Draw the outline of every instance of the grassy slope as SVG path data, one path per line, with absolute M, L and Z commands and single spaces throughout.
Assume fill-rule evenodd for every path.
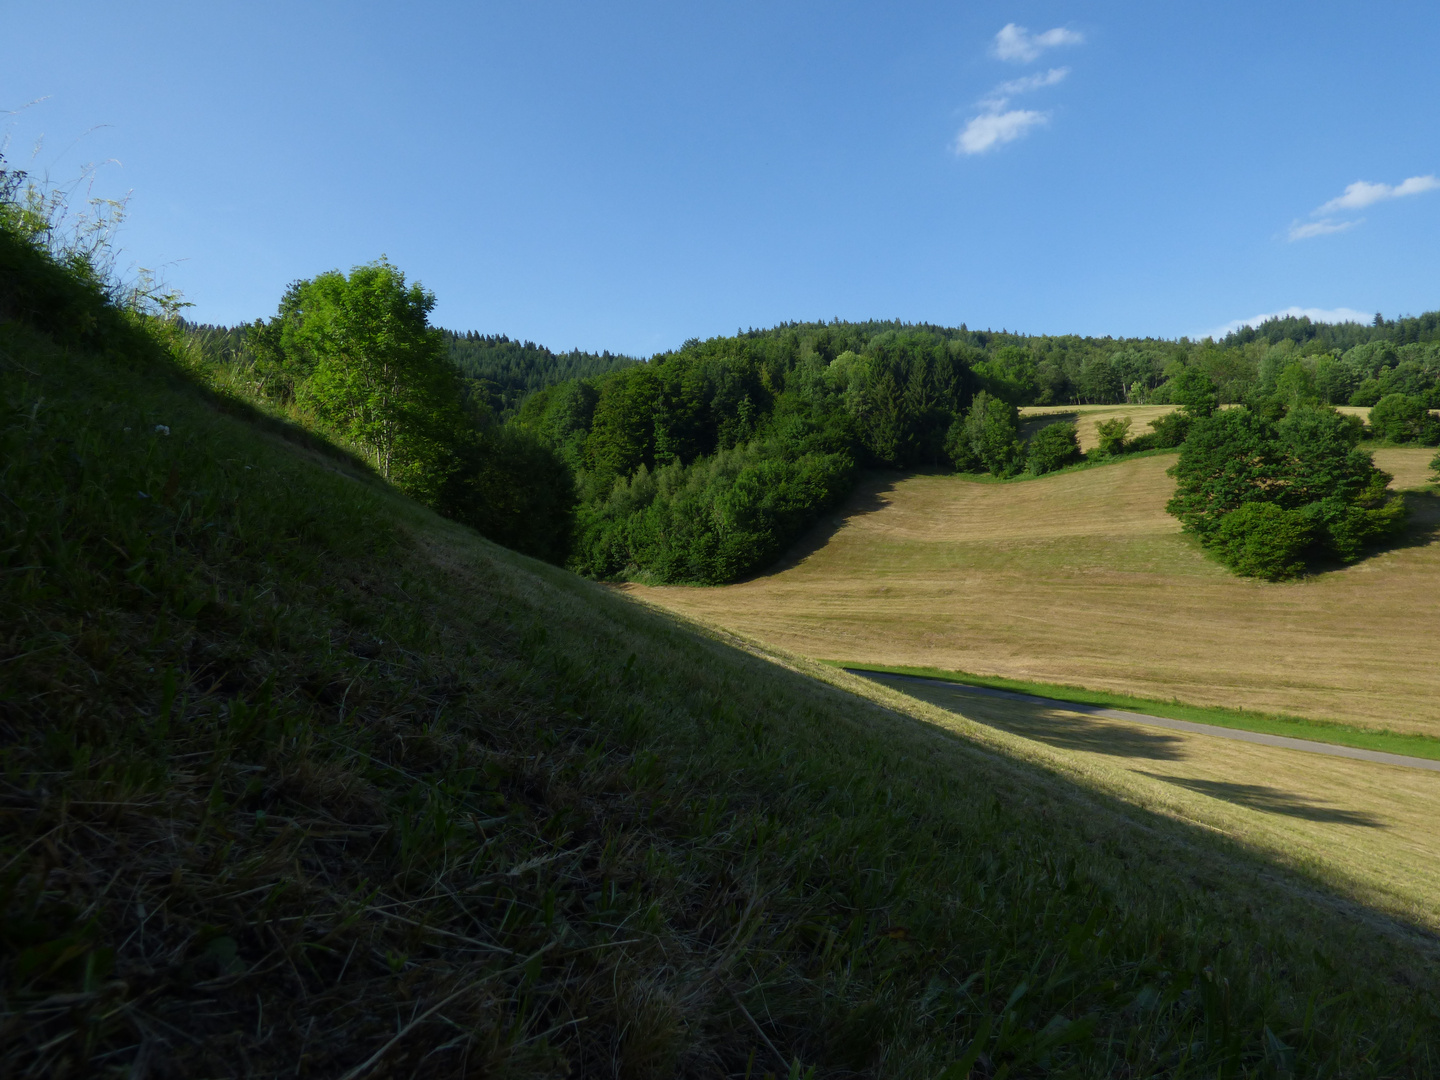
M 978 1060 L 978 1074 L 1214 1075 L 1216 1068 L 1397 1075 L 1432 1073 L 1433 969 L 1411 940 L 1207 832 L 1123 806 L 975 731 L 960 737 L 915 723 L 896 695 L 797 661 L 777 662 L 481 540 L 402 501 L 346 462 L 267 433 L 135 348 L 66 351 L 13 322 L 0 325 L 3 426 L 0 707 L 0 899 L 4 908 L 2 1059 L 11 1073 L 191 1075 L 443 1075 L 467 1070 L 586 1075 L 757 1074 L 796 1059 L 826 1075 L 933 1075 L 955 1059 Z
M 1331 720 L 1378 731 L 1440 736 L 1440 671 L 1431 661 L 1433 627 L 1440 623 L 1440 499 L 1432 490 L 1406 493 L 1414 511 L 1410 532 L 1400 546 L 1348 567 L 1280 586 L 1237 577 L 1207 557 L 1162 509 L 1174 485 L 1166 470 L 1174 458 L 1163 454 L 1012 484 L 977 484 L 958 477 L 873 475 L 785 568 L 751 581 L 715 589 L 676 588 L 638 591 L 664 605 L 798 653 L 870 664 L 932 668 L 1226 708 Z M 1377 461 L 1400 476 L 1425 476 L 1431 450 L 1377 451 Z
M 965 731 L 976 723 L 1019 737 L 1011 751 L 1060 770 L 1086 785 L 1105 790 L 1138 806 L 1211 828 L 1370 905 L 1433 931 L 1440 931 L 1440 916 L 1433 899 L 1440 894 L 1440 835 L 1433 826 L 1440 807 L 1440 773 L 1352 761 L 1196 734 L 1156 729 L 1153 725 L 1096 717 L 1057 705 L 977 697 L 942 681 L 890 681 L 877 677 L 910 704 L 907 711 L 941 727 Z

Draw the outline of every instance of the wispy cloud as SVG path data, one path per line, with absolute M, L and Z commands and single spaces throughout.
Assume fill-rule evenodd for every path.
M 1314 323 L 1337 323 L 1352 322 L 1369 324 L 1373 316 L 1367 313 L 1344 307 L 1333 309 L 1305 308 L 1292 306 L 1282 310 L 1266 313 L 1243 319 L 1237 319 L 1198 335 L 1198 338 L 1210 337 L 1219 340 L 1229 333 L 1246 326 L 1257 327 L 1267 320 L 1285 317 L 1307 317 Z
M 1385 200 L 1420 194 L 1440 187 L 1440 181 L 1432 174 L 1409 178 L 1396 185 L 1358 181 L 1347 186 L 1342 195 L 1326 203 L 1315 211 L 1317 215 L 1328 214 L 1343 210 L 1360 209 Z
M 996 34 L 992 48 L 994 55 L 1000 59 L 1013 62 L 1026 63 L 1034 60 L 1045 50 L 1056 47 L 1083 44 L 1084 36 L 1076 31 L 1057 27 L 1039 34 L 1032 34 L 1025 28 L 1010 22 Z
M 1031 129 L 1049 122 L 1049 113 L 1036 110 L 1008 108 L 1014 96 L 1053 86 L 1064 80 L 1069 73 L 1069 68 L 1053 68 L 1047 71 L 1004 82 L 995 87 L 980 100 L 981 113 L 971 118 L 956 138 L 955 153 L 969 155 L 978 154 L 1022 137 Z
M 1064 80 L 1071 71 L 1067 66 L 1001 83 L 982 99 L 982 103 L 987 104 L 995 103 L 996 108 L 1004 108 L 1010 97 L 1055 85 Z
M 1023 136 L 1030 128 L 1046 123 L 1049 118 L 1047 113 L 1030 110 L 1010 110 L 1003 112 L 987 112 L 971 119 L 957 137 L 956 152 L 968 155 L 982 153 L 996 146 L 1013 141 Z
M 1311 213 L 1311 217 L 1319 219 L 1309 223 L 1293 222 L 1286 237 L 1292 242 L 1345 231 L 1362 223 L 1365 219 L 1343 220 L 1337 221 L 1329 215 L 1362 209 L 1382 201 L 1416 195 L 1440 188 L 1440 180 L 1432 174 L 1407 178 L 1397 185 L 1364 181 L 1357 181 L 1347 186 L 1343 194 L 1325 203 Z
M 1337 221 L 1327 218 L 1319 221 L 1307 223 L 1293 222 L 1288 233 L 1288 239 L 1292 242 L 1313 237 L 1345 231 L 1363 222 L 1364 218 L 1350 221 Z

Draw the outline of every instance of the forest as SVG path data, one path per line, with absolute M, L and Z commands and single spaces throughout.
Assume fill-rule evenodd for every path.
M 273 319 L 238 328 L 183 325 L 196 354 L 258 395 L 349 441 L 404 491 L 497 541 L 601 580 L 712 584 L 734 581 L 765 569 L 852 489 L 859 469 L 958 471 L 1008 478 L 1050 472 L 1082 461 L 1074 424 L 1056 422 L 1022 438 L 1019 407 L 1076 404 L 1174 404 L 1182 407 L 1138 433 L 1123 419 L 1104 424 L 1090 461 L 1153 449 L 1184 447 L 1192 430 L 1214 439 L 1219 406 L 1240 405 L 1258 426 L 1226 437 L 1264 441 L 1274 470 L 1305 473 L 1296 446 L 1346 459 L 1345 510 L 1285 505 L 1286 518 L 1240 504 L 1272 501 L 1273 476 L 1230 491 L 1221 514 L 1174 510 L 1209 549 L 1240 573 L 1290 577 L 1322 555 L 1348 561 L 1399 525 L 1357 443 L 1364 437 L 1396 443 L 1440 444 L 1440 314 L 1332 325 L 1288 317 L 1241 329 L 1218 341 L 1039 336 L 894 321 L 790 323 L 685 344 L 644 361 L 609 353 L 556 353 L 527 340 L 431 327 L 435 298 L 384 261 L 292 285 Z M 404 363 L 356 377 L 368 338 L 403 342 Z M 1333 405 L 1370 407 L 1370 425 L 1341 424 Z M 1318 423 L 1326 434 L 1297 440 L 1284 435 Z M 1333 416 L 1303 428 L 1299 413 Z M 1183 461 L 1221 460 L 1193 448 Z M 1191 486 L 1210 483 L 1186 465 Z
M 575 476 L 579 503 L 570 566 L 586 575 L 664 583 L 732 581 L 764 568 L 850 490 L 856 470 L 866 468 L 958 470 L 1002 477 L 1048 472 L 1080 459 L 1073 424 L 1055 423 L 1022 440 L 1017 409 L 1025 405 L 1132 403 L 1186 405 L 1145 433 L 1131 433 L 1123 420 L 1102 428 L 1098 457 L 1183 445 L 1191 425 L 1222 405 L 1241 404 L 1264 424 L 1279 424 L 1287 414 L 1341 404 L 1375 406 L 1371 435 L 1396 442 L 1440 443 L 1440 430 L 1427 410 L 1440 406 L 1440 333 L 1435 316 L 1331 329 L 1301 320 L 1278 320 L 1216 342 L 1040 337 L 895 323 L 792 324 L 684 345 L 634 368 L 553 386 L 526 399 L 513 423 L 555 449 Z M 1314 529 L 1293 529 L 1280 557 L 1226 557 L 1240 542 L 1214 548 L 1232 567 L 1260 576 L 1293 576 L 1305 548 L 1323 543 Z M 1364 480 L 1372 522 L 1355 533 L 1376 540 L 1394 525 Z M 1361 430 L 1345 425 L 1336 436 L 1355 453 Z M 1358 556 L 1358 540 L 1328 547 L 1348 560 Z M 1248 510 L 1228 526 L 1259 520 Z
M 469 393 L 484 403 L 491 413 L 500 420 L 509 419 L 527 396 L 558 382 L 597 377 L 636 363 L 636 359 L 623 355 L 585 353 L 577 349 L 560 355 L 533 342 L 512 340 L 504 334 L 486 335 L 471 331 L 463 333 L 442 329 L 441 333 L 447 356 L 460 372 Z

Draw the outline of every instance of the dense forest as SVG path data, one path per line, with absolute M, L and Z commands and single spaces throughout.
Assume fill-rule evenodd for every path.
M 529 341 L 515 341 L 504 335 L 486 335 L 471 331 L 463 333 L 441 330 L 447 355 L 466 381 L 470 391 L 499 419 L 508 419 L 528 395 L 560 382 L 600 376 L 638 362 L 633 358 L 604 352 L 599 354 L 576 351 L 558 354 Z
M 1027 405 L 1172 404 L 1185 406 L 1141 433 L 1122 420 L 1103 425 L 1091 461 L 1149 449 L 1178 447 L 1220 405 L 1244 405 L 1264 428 L 1247 435 L 1280 446 L 1288 413 L 1343 404 L 1371 408 L 1370 427 L 1325 428 L 1349 456 L 1362 435 L 1397 442 L 1440 443 L 1440 425 L 1428 411 L 1440 407 L 1440 314 L 1333 325 L 1286 317 L 1241 329 L 1218 341 L 1035 336 L 893 321 L 793 323 L 685 344 L 643 362 L 607 352 L 558 354 L 526 340 L 429 328 L 434 298 L 416 293 L 407 302 L 433 400 L 404 421 L 393 479 L 417 497 L 499 541 L 597 578 L 708 584 L 732 581 L 766 568 L 824 513 L 850 492 L 858 469 L 975 471 L 1000 477 L 1045 473 L 1082 459 L 1074 425 L 1058 421 L 1024 438 L 1017 409 Z M 341 294 L 358 287 L 338 272 L 292 286 L 274 320 L 243 328 L 185 327 L 208 363 L 245 375 L 250 393 L 300 408 L 364 449 L 390 477 L 383 424 L 359 420 L 354 404 L 339 408 L 319 354 L 340 340 L 331 331 L 301 331 L 321 310 L 352 310 Z M 1275 529 L 1279 520 L 1249 509 L 1230 520 L 1222 544 L 1215 517 L 1187 517 L 1187 526 L 1232 567 L 1270 577 L 1294 575 L 1312 549 L 1354 559 L 1361 540 L 1377 539 L 1395 524 L 1373 491 L 1348 511 L 1372 524 L 1341 528 L 1332 510 L 1287 506 L 1287 540 L 1263 559 L 1234 537 L 1245 521 Z M 404 276 L 391 266 L 384 289 L 404 291 Z M 1226 512 L 1270 489 L 1260 481 Z M 1347 476 L 1372 475 L 1352 461 Z
M 608 375 L 554 385 L 525 399 L 513 423 L 553 448 L 575 475 L 580 502 L 570 564 L 583 574 L 654 581 L 712 583 L 732 580 L 767 566 L 828 508 L 849 492 L 857 468 L 984 470 L 998 476 L 1046 472 L 1079 458 L 1073 425 L 1058 423 L 1022 440 L 1017 408 L 1026 405 L 1133 403 L 1182 404 L 1199 396 L 1221 404 L 1244 404 L 1268 425 L 1299 408 L 1347 404 L 1377 407 L 1374 435 L 1394 441 L 1440 442 L 1440 432 L 1426 410 L 1440 406 L 1440 335 L 1435 314 L 1418 318 L 1331 327 L 1301 319 L 1275 320 L 1216 341 L 1040 337 L 891 322 L 791 324 L 698 342 Z M 1131 432 L 1124 420 L 1106 427 L 1096 457 L 1183 444 L 1192 414 L 1184 409 L 1147 432 Z

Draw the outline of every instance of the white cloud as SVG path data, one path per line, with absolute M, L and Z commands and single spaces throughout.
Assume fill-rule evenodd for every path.
M 1049 118 L 1047 113 L 1030 110 L 1012 110 L 1004 112 L 989 112 L 971 119 L 957 137 L 955 149 L 957 153 L 976 154 L 984 152 L 997 145 L 1013 141 L 1021 137 L 1032 127 L 1046 123 Z
M 1345 231 L 1363 222 L 1364 218 L 1351 221 L 1336 222 L 1328 217 L 1319 221 L 1308 223 L 1293 222 L 1288 233 L 1288 240 L 1292 242 L 1317 236 L 1341 232 Z
M 1209 337 L 1219 340 L 1229 333 L 1246 326 L 1255 327 L 1270 319 L 1288 317 L 1307 317 L 1314 323 L 1337 323 L 1352 322 L 1370 324 L 1374 315 L 1344 307 L 1333 309 L 1305 308 L 1292 306 L 1282 310 L 1258 315 L 1245 319 L 1237 319 L 1198 335 L 1197 338 Z
M 1028 30 L 1010 22 L 996 34 L 992 50 L 999 59 L 1022 63 L 1033 61 L 1046 49 L 1083 43 L 1084 38 L 1081 33 L 1063 28 L 1054 28 L 1039 34 L 1031 34 Z
M 1315 211 L 1314 215 L 1325 215 L 1341 210 L 1360 209 L 1384 200 L 1420 194 L 1440 187 L 1440 181 L 1433 174 L 1409 178 L 1394 186 L 1383 183 L 1360 181 L 1348 185 L 1342 195 L 1326 203 Z
M 979 154 L 997 146 L 1020 138 L 1031 128 L 1049 121 L 1049 113 L 1032 110 L 1006 109 L 1012 96 L 1052 86 L 1062 81 L 1069 73 L 1069 68 L 1053 68 L 1048 71 L 1001 83 L 986 95 L 979 103 L 985 111 L 971 119 L 956 138 L 955 151 L 960 154 Z
M 1068 76 L 1070 69 L 1063 67 L 1001 83 L 985 97 L 984 103 L 995 102 L 995 109 L 1003 109 L 1011 96 L 1030 92 L 1058 84 Z

